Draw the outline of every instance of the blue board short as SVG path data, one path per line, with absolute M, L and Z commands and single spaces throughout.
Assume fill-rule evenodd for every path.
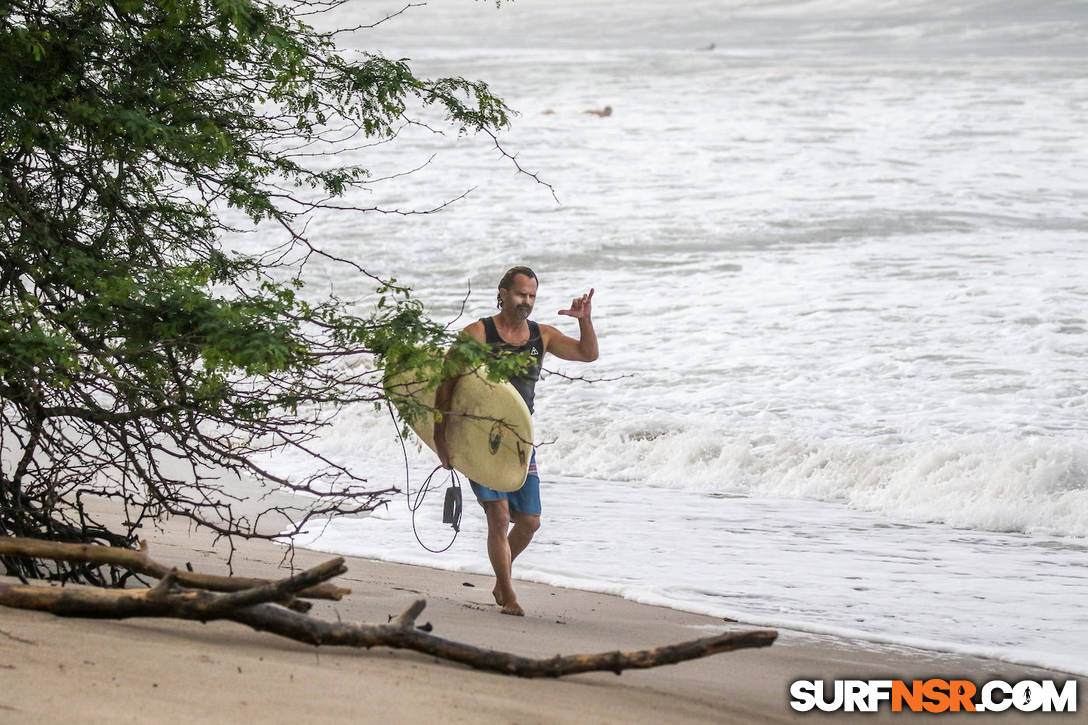
M 542 511 L 540 495 L 540 483 L 535 460 L 535 449 L 529 463 L 526 480 L 520 489 L 512 492 L 500 492 L 482 485 L 470 480 L 470 484 L 480 504 L 491 501 L 507 499 L 509 508 L 513 512 L 539 516 Z

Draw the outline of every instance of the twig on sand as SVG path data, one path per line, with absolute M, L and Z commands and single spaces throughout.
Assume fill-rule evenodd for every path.
M 778 633 L 768 630 L 730 632 L 650 649 L 532 658 L 496 650 L 485 649 L 435 636 L 414 623 L 427 603 L 420 598 L 387 624 L 356 624 L 327 621 L 281 606 L 310 591 L 327 591 L 328 580 L 347 571 L 343 558 L 336 558 L 279 581 L 247 580 L 243 587 L 225 586 L 222 580 L 234 577 L 210 577 L 173 569 L 163 572 L 157 585 L 146 589 L 113 589 L 76 585 L 60 587 L 0 583 L 0 605 L 49 612 L 62 616 L 119 619 L 134 617 L 166 617 L 200 621 L 229 620 L 308 644 L 365 648 L 380 646 L 413 650 L 483 670 L 529 678 L 556 677 L 591 671 L 611 671 L 619 674 L 624 670 L 656 667 L 734 650 L 772 645 Z M 10 538 L 0 540 L 0 552 L 9 555 L 64 558 L 89 557 L 111 563 L 129 561 L 142 567 L 141 572 L 162 571 L 161 565 L 150 566 L 145 544 L 140 552 L 100 547 Z M 209 583 L 217 585 L 222 593 L 210 590 Z

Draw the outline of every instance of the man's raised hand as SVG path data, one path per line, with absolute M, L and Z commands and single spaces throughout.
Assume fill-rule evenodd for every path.
M 595 290 L 591 288 L 589 293 L 578 298 L 573 299 L 570 308 L 565 310 L 560 310 L 557 314 L 569 316 L 579 319 L 589 319 L 591 315 L 591 301 Z

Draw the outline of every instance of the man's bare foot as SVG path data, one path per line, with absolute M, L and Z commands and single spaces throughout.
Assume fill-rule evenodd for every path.
M 525 616 L 525 612 L 515 599 L 502 606 L 501 613 L 503 614 L 515 616 Z
M 502 613 L 517 616 L 524 616 L 524 611 L 520 606 L 512 589 L 508 593 L 504 593 L 497 583 L 492 592 L 497 605 L 502 606 Z

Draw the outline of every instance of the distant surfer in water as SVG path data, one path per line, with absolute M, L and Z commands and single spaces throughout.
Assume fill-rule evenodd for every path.
M 557 313 L 578 319 L 579 339 L 568 337 L 554 327 L 529 320 L 536 298 L 538 279 L 530 267 L 518 266 L 507 271 L 498 284 L 498 314 L 478 320 L 465 328 L 461 333 L 491 346 L 494 350 L 528 351 L 534 361 L 524 373 L 510 379 L 532 413 L 534 404 L 535 387 L 544 355 L 548 353 L 565 360 L 591 362 L 598 358 L 598 345 L 591 319 L 591 303 L 593 291 L 574 299 L 569 308 Z M 524 485 L 512 493 L 500 492 L 470 481 L 478 502 L 483 506 L 488 524 L 487 549 L 496 577 L 493 595 L 503 614 L 523 616 L 524 611 L 518 602 L 512 584 L 512 562 L 528 545 L 540 525 L 541 505 L 538 478 L 534 451 Z M 445 421 L 438 421 L 434 429 L 435 446 L 442 464 L 447 469 L 452 468 L 453 460 L 445 435 Z M 457 378 L 444 381 L 436 393 L 436 407 L 440 410 L 448 410 Z

